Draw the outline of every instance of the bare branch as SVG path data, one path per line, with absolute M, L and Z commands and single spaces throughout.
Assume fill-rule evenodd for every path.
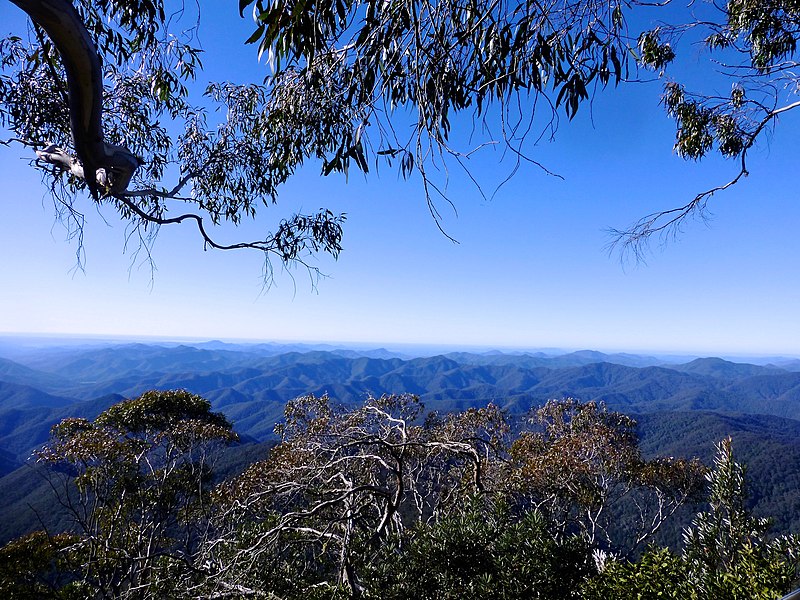
M 735 176 L 729 181 L 699 193 L 689 202 L 682 206 L 649 214 L 643 217 L 624 230 L 610 229 L 609 233 L 613 239 L 607 247 L 609 253 L 619 252 L 622 258 L 629 253 L 637 260 L 643 260 L 652 236 L 659 236 L 663 243 L 675 237 L 681 232 L 681 228 L 690 217 L 698 217 L 704 220 L 708 218 L 707 203 L 714 195 L 735 185 L 743 178 L 748 176 L 747 155 L 765 128 L 781 114 L 800 107 L 800 100 L 772 110 L 768 110 L 766 114 L 747 135 L 747 139 L 739 153 L 739 169 Z

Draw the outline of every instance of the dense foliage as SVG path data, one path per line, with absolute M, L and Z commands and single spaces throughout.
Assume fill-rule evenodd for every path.
M 768 539 L 769 520 L 753 518 L 745 507 L 746 497 L 744 467 L 733 460 L 730 438 L 719 443 L 714 468 L 707 475 L 709 486 L 709 509 L 696 514 L 693 525 L 684 532 L 685 548 L 680 556 L 666 549 L 650 548 L 637 563 L 611 561 L 598 575 L 587 583 L 584 591 L 588 598 L 599 600 L 607 598 L 633 599 L 666 598 L 700 600 L 720 598 L 735 600 L 765 600 L 775 598 L 797 583 L 800 545 L 798 536 L 784 536 Z
M 800 541 L 794 537 L 769 538 L 767 521 L 753 518 L 745 507 L 744 469 L 733 460 L 730 441 L 721 443 L 713 470 L 708 471 L 698 461 L 642 459 L 631 419 L 592 402 L 552 401 L 533 413 L 519 431 L 495 405 L 444 415 L 425 413 L 416 396 L 400 395 L 369 399 L 360 406 L 339 406 L 326 397 L 304 396 L 289 403 L 278 431 L 282 442 L 243 472 L 212 486 L 212 467 L 222 445 L 235 441 L 228 422 L 203 399 L 181 392 L 151 392 L 115 405 L 92 420 L 69 418 L 53 428 L 51 440 L 38 454 L 73 525 L 66 534 L 34 533 L 0 548 L 0 591 L 7 597 L 69 598 L 252 597 L 307 598 L 633 598 L 691 588 L 694 598 L 776 598 L 796 583 Z M 704 476 L 708 484 L 709 506 L 697 513 L 681 554 L 652 546 L 639 553 L 675 510 L 701 499 Z
M 147 589 L 151 595 L 171 595 L 172 573 L 181 565 L 190 562 L 198 538 L 202 536 L 209 513 L 210 480 L 215 446 L 237 439 L 223 415 L 211 412 L 209 401 L 183 391 L 147 392 L 138 398 L 121 402 L 100 414 L 93 422 L 79 418 L 67 418 L 52 429 L 50 442 L 37 453 L 39 462 L 51 465 L 51 484 L 61 506 L 72 520 L 75 536 L 56 558 L 73 574 L 67 587 L 74 596 L 136 597 L 135 590 Z M 46 551 L 49 539 L 34 535 L 28 541 L 41 543 Z

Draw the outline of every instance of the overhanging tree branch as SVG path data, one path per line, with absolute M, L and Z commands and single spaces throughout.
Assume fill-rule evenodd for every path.
M 119 193 L 126 189 L 141 160 L 126 148 L 109 144 L 105 140 L 102 117 L 103 107 L 103 90 L 102 63 L 96 47 L 83 21 L 70 0 L 10 0 L 45 31 L 59 53 L 66 73 L 71 131 L 76 154 L 74 158 L 57 146 L 49 146 L 36 153 L 40 160 L 59 166 L 85 181 L 95 200 L 100 194 Z
M 742 146 L 738 153 L 739 168 L 735 176 L 730 180 L 699 193 L 689 202 L 682 206 L 667 210 L 654 212 L 638 220 L 628 228 L 622 230 L 612 229 L 608 231 L 613 238 L 609 246 L 609 250 L 621 249 L 623 253 L 630 252 L 638 259 L 642 259 L 648 243 L 653 236 L 669 237 L 677 235 L 683 223 L 694 214 L 706 219 L 706 204 L 712 196 L 733 186 L 749 174 L 747 163 L 748 153 L 766 127 L 780 115 L 800 107 L 800 101 L 767 111 L 765 115 L 746 136 Z
M 344 215 L 335 215 L 329 211 L 322 209 L 315 215 L 295 215 L 289 219 L 282 221 L 276 233 L 269 236 L 263 240 L 230 244 L 222 244 L 214 240 L 207 232 L 203 217 L 196 213 L 185 213 L 179 216 L 166 218 L 151 214 L 143 210 L 127 196 L 116 196 L 114 198 L 134 213 L 144 222 L 160 226 L 180 223 L 193 220 L 206 246 L 220 250 L 253 249 L 269 254 L 274 254 L 284 262 L 297 261 L 310 268 L 299 256 L 302 250 L 309 247 L 314 250 L 322 249 L 336 257 L 341 250 L 342 226 Z

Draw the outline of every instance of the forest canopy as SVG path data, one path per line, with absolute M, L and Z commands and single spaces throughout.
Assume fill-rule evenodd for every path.
M 427 412 L 413 395 L 390 395 L 343 407 L 327 397 L 305 396 L 289 402 L 276 432 L 281 440 L 267 455 L 220 482 L 213 473 L 222 448 L 237 441 L 224 415 L 211 412 L 208 401 L 184 391 L 152 391 L 112 406 L 93 420 L 69 418 L 53 427 L 49 443 L 35 453 L 61 510 L 71 517 L 68 531 L 37 531 L 0 547 L 0 593 L 9 598 L 336 598 L 611 599 L 663 597 L 704 600 L 724 598 L 775 599 L 798 584 L 798 537 L 768 535 L 770 521 L 753 517 L 746 507 L 745 467 L 734 460 L 730 438 L 718 443 L 715 463 L 710 470 L 695 460 L 641 457 L 633 419 L 592 402 L 550 401 L 517 423 L 493 405 L 443 415 Z M 697 511 L 680 551 L 653 545 L 654 536 L 682 506 Z

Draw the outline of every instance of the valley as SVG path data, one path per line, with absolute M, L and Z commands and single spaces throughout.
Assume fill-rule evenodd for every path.
M 243 443 L 227 452 L 231 470 L 239 469 L 275 441 L 274 425 L 282 419 L 285 402 L 306 394 L 325 395 L 345 405 L 353 405 L 372 395 L 411 393 L 419 396 L 426 410 L 445 413 L 494 403 L 516 419 L 550 399 L 573 397 L 585 401 L 597 401 L 637 419 L 642 451 L 647 456 L 697 457 L 709 462 L 716 441 L 731 435 L 739 458 L 749 465 L 752 505 L 756 513 L 774 516 L 781 531 L 800 530 L 800 420 L 800 365 L 792 362 L 758 365 L 711 358 L 667 362 L 656 357 L 586 351 L 563 354 L 527 353 L 458 353 L 412 358 L 384 350 L 316 349 L 299 346 L 259 345 L 233 345 L 212 342 L 195 345 L 126 344 L 113 346 L 53 347 L 22 351 L 0 361 L 0 497 L 4 497 L 2 522 L 6 524 L 0 535 L 4 541 L 36 526 L 50 501 L 43 480 L 36 477 L 28 457 L 48 439 L 50 427 L 65 417 L 93 418 L 113 404 L 148 390 L 184 389 L 204 397 L 231 420 Z

